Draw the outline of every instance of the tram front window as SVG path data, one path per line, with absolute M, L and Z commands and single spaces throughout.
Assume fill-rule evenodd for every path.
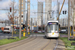
M 58 25 L 55 25 L 55 31 L 57 34 L 58 30 L 59 32 Z
M 58 24 L 48 24 L 47 27 L 47 32 L 49 33 L 53 32 L 57 33 L 59 31 L 58 26 Z
M 47 31 L 49 33 L 51 33 L 51 30 L 53 30 L 53 25 L 48 25 L 47 28 L 48 28 Z

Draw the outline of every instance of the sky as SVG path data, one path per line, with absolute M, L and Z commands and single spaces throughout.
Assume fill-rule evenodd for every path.
M 37 7 L 38 9 L 37 5 L 38 7 L 38 2 L 43 2 L 43 6 L 44 4 L 43 8 L 45 13 L 45 0 L 30 0 L 30 8 L 31 6 L 30 11 L 30 17 L 32 18 L 36 18 L 37 17 L 37 13 L 33 13 L 33 12 L 37 12 Z M 0 9 L 9 9 L 11 6 L 11 4 L 13 0 L 3 0 L 1 1 L 0 2 Z M 4 20 L 8 19 L 7 14 L 9 11 L 7 10 L 0 10 L 0 20 Z M 52 10 L 57 11 L 57 0 L 52 0 Z M 66 0 L 64 6 L 63 5 L 63 10 L 61 11 L 66 10 L 68 11 L 68 0 Z M 19 9 L 19 0 L 15 0 L 15 9 Z M 60 17 L 61 18 L 63 18 L 68 16 L 68 14 L 64 14 L 66 15 L 62 14 L 62 11 Z M 58 0 L 60 3 L 60 9 L 63 1 L 64 0 Z M 54 16 L 56 18 L 57 13 L 54 13 L 53 17 Z M 18 12 L 15 14 L 18 15 Z M 45 14 L 42 15 L 45 17 Z M 27 8 L 27 7 L 26 6 L 26 8 Z

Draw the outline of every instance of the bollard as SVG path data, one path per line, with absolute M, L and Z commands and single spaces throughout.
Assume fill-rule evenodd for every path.
M 30 34 L 30 32 L 27 33 Z
M 70 35 L 71 37 L 71 32 Z
M 25 34 L 27 33 L 23 32 L 23 37 L 25 37 Z
M 75 37 L 75 34 L 74 35 Z

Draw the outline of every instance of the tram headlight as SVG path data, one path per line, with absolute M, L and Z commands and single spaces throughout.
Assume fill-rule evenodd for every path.
M 55 33 L 58 33 L 58 31 L 55 31 Z

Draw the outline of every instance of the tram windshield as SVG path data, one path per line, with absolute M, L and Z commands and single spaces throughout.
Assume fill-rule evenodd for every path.
M 58 33 L 59 29 L 59 27 L 58 23 L 50 23 L 52 22 L 48 23 L 47 27 L 47 31 L 48 33 L 52 33 L 53 32 Z

